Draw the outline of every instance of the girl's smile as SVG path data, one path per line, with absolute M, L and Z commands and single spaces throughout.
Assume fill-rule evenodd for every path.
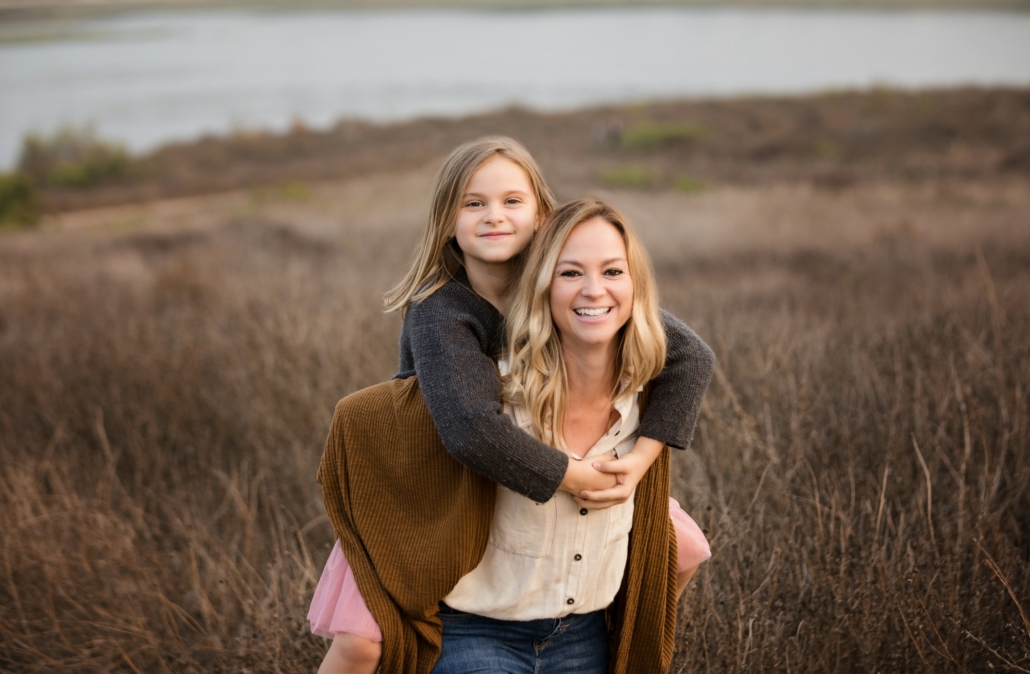
M 529 244 L 537 225 L 537 205 L 532 186 L 526 173 L 519 165 L 503 157 L 496 157 L 484 163 L 472 176 L 463 195 L 455 226 L 455 236 L 464 256 L 465 265 L 473 276 L 479 270 L 498 265 L 506 265 Z

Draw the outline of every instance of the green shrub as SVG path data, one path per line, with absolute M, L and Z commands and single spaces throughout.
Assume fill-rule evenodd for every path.
M 0 228 L 13 228 L 29 226 L 36 224 L 39 218 L 40 212 L 38 199 L 35 188 L 32 182 L 27 176 L 17 173 L 5 173 L 0 175 Z
M 822 159 L 837 159 L 840 153 L 836 144 L 827 140 L 820 140 L 814 147 L 814 152 L 816 156 Z
M 604 172 L 599 176 L 601 183 L 609 187 L 630 188 L 645 188 L 657 186 L 660 181 L 660 176 L 655 172 L 645 167 L 637 165 L 627 165 L 615 167 Z
M 19 170 L 32 178 L 40 185 L 51 185 L 60 187 L 87 188 L 116 180 L 127 174 L 130 164 L 130 157 L 124 148 L 116 143 L 98 138 L 92 128 L 88 127 L 64 127 L 48 137 L 29 133 L 24 139 L 18 165 Z
M 680 175 L 675 182 L 675 188 L 679 191 L 688 194 L 693 194 L 704 191 L 708 187 L 705 183 L 689 175 Z
M 632 149 L 646 149 L 665 146 L 678 143 L 695 141 L 705 138 L 709 132 L 703 127 L 692 124 L 678 123 L 646 122 L 637 125 L 626 131 L 623 136 L 623 143 L 625 147 Z

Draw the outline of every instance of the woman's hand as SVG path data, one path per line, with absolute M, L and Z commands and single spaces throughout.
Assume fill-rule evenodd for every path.
M 660 453 L 665 444 L 660 441 L 644 437 L 639 437 L 631 452 L 618 459 L 603 461 L 594 460 L 591 467 L 597 471 L 616 478 L 617 484 L 609 488 L 598 490 L 589 488 L 573 494 L 580 505 L 589 509 L 602 509 L 627 502 L 635 488 Z

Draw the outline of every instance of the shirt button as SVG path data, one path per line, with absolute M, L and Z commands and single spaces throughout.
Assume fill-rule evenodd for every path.
M 582 555 L 578 553 L 574 556 L 574 560 L 577 561 L 581 561 L 582 559 Z
M 572 598 L 568 598 L 566 602 L 569 605 L 573 605 L 574 603 L 574 599 Z
M 585 508 L 581 508 L 580 510 L 580 514 L 585 516 L 586 515 L 588 514 L 588 510 Z

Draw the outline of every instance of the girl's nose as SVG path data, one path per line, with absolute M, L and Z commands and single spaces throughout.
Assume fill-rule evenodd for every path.
M 503 209 L 497 205 L 488 205 L 484 217 L 484 221 L 490 223 L 496 223 L 502 221 L 504 217 Z

